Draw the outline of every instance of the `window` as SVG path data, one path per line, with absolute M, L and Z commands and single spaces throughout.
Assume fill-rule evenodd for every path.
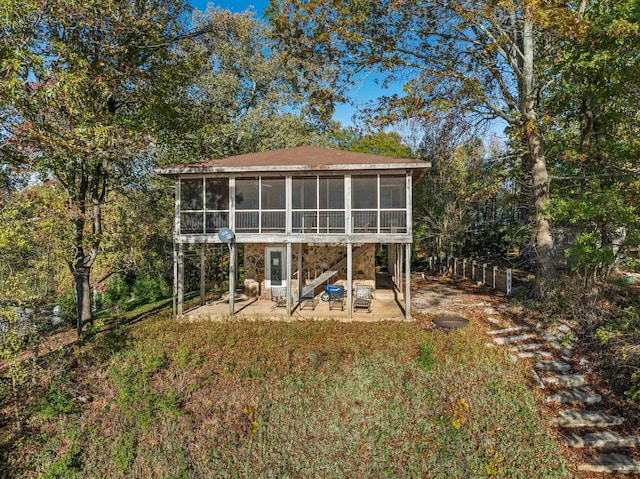
M 261 185 L 262 189 L 261 204 L 262 209 L 275 209 L 282 210 L 286 209 L 286 187 L 284 178 L 262 178 Z
M 292 178 L 292 184 L 293 188 L 292 205 L 293 209 L 316 209 L 317 205 L 317 177 L 304 177 L 302 178 Z
M 380 209 L 402 209 L 406 207 L 406 192 L 405 185 L 406 177 L 402 176 L 380 176 Z
M 220 228 L 228 226 L 229 190 L 229 182 L 227 178 L 199 178 L 195 179 L 182 179 L 180 187 L 180 233 L 186 234 L 216 233 Z
M 229 186 L 227 178 L 207 178 L 205 181 L 205 204 L 207 210 L 228 210 L 229 206 Z
M 236 200 L 236 210 L 250 210 L 259 208 L 259 182 L 258 178 L 236 178 L 236 190 L 235 194 Z
M 378 201 L 377 197 L 378 191 L 378 187 L 377 176 L 354 176 L 352 179 L 352 209 L 377 209 L 378 205 Z
M 344 209 L 345 205 L 344 198 L 344 177 L 319 177 L 319 209 Z
M 237 232 L 253 233 L 268 232 L 286 232 L 286 183 L 284 178 L 264 177 L 262 178 L 236 178 L 236 203 L 235 226 Z
M 181 210 L 203 210 L 203 181 L 201 177 L 196 179 L 182 179 L 181 181 L 180 194 Z
M 370 176 L 353 176 L 352 181 L 352 225 L 354 233 L 368 233 L 372 232 L 383 233 L 407 232 L 406 217 L 406 176 L 378 175 Z

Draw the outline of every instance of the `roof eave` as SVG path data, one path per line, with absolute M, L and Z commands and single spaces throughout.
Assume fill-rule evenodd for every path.
M 210 166 L 202 167 L 190 167 L 187 165 L 179 167 L 157 168 L 153 171 L 162 176 L 174 177 L 182 175 L 203 174 L 257 173 L 270 173 L 287 172 L 310 171 L 330 171 L 397 170 L 428 170 L 431 166 L 430 162 L 422 161 L 423 162 L 392 163 L 370 164 L 344 164 L 313 166 L 307 165 L 252 166 L 224 167 L 214 167 Z

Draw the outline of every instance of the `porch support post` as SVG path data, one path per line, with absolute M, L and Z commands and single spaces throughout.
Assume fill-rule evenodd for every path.
M 172 258 L 173 262 L 173 274 L 172 297 L 172 312 L 174 317 L 178 316 L 177 315 L 177 295 L 178 273 L 178 256 L 175 239 L 174 237 L 173 244 Z
M 181 184 L 181 179 L 178 177 L 175 183 L 174 197 L 174 220 L 173 243 L 174 268 L 173 299 L 173 309 L 174 317 L 179 317 L 182 313 L 182 305 L 179 299 L 179 284 L 180 280 L 179 265 L 182 260 L 181 255 L 176 246 L 176 238 L 180 231 L 180 206 L 181 196 L 180 192 Z M 182 253 L 182 245 L 180 242 L 179 247 Z
M 347 306 L 348 318 L 351 319 L 352 317 L 352 292 L 353 288 L 352 284 L 353 274 L 352 276 L 353 262 L 353 252 L 352 243 L 348 241 L 347 246 L 347 266 L 346 264 L 347 272 Z
M 177 308 L 176 315 L 179 319 L 183 314 L 184 294 L 184 247 L 183 243 L 178 243 L 177 266 Z
M 229 306 L 230 316 L 233 317 L 235 310 L 235 279 L 236 275 L 235 268 L 235 258 L 236 244 L 232 241 L 229 245 Z
M 406 243 L 405 246 L 405 320 L 411 320 L 411 305 L 410 301 L 411 267 L 411 243 Z
M 205 302 L 206 280 L 206 269 L 205 271 L 206 265 L 206 244 L 202 242 L 201 246 L 200 257 L 200 305 L 204 306 Z
M 393 243 L 393 257 L 394 261 L 393 274 L 393 282 L 395 287 L 399 290 L 398 282 L 398 247 L 397 243 Z
M 292 245 L 289 241 L 286 244 L 286 275 L 287 279 L 286 284 L 286 303 L 287 317 L 290 318 L 292 313 L 292 289 L 291 285 L 292 269 Z
M 303 264 L 302 259 L 302 243 L 298 243 L 298 259 L 297 263 L 298 279 L 298 301 L 300 302 L 302 299 L 302 294 L 304 285 L 304 281 L 302 265 Z
M 404 295 L 403 284 L 403 269 L 404 271 L 403 264 L 403 260 L 404 254 L 403 256 L 404 251 L 403 244 L 398 244 L 397 246 L 399 251 L 398 266 L 399 264 L 398 271 L 398 287 L 400 295 Z

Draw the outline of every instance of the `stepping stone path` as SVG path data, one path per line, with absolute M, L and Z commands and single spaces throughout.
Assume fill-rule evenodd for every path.
M 606 414 L 601 411 L 591 411 L 580 409 L 569 409 L 560 411 L 556 417 L 551 419 L 550 424 L 555 426 L 567 428 L 594 427 L 607 427 L 620 425 L 624 422 L 624 418 L 619 416 L 614 416 Z
M 536 369 L 549 371 L 553 371 L 565 374 L 571 370 L 571 365 L 563 361 L 559 360 L 544 360 L 540 361 L 535 365 Z
M 565 387 L 581 387 L 586 385 L 586 382 L 584 376 L 576 374 L 572 375 L 548 376 L 542 379 L 545 383 L 550 384 L 557 385 Z
M 600 431 L 595 433 L 585 434 L 584 436 L 572 435 L 566 437 L 566 441 L 570 446 L 578 448 L 591 447 L 597 447 L 605 449 L 613 449 L 635 447 L 640 446 L 640 436 L 622 436 L 614 432 L 608 431 Z
M 570 404 L 596 404 L 602 401 L 602 396 L 599 394 L 590 393 L 574 389 L 564 389 L 554 394 L 547 396 L 546 401 L 548 402 Z
M 494 342 L 499 345 L 505 345 L 525 341 L 525 340 L 537 338 L 537 336 L 533 334 L 524 334 L 522 335 L 511 336 L 501 337 L 497 337 L 493 338 Z
M 569 326 L 561 324 L 555 333 L 542 333 L 525 326 L 514 326 L 488 330 L 494 345 L 507 346 L 512 355 L 512 359 L 523 358 L 531 359 L 533 365 L 531 372 L 539 387 L 544 389 L 548 386 L 554 390 L 546 397 L 546 402 L 574 406 L 575 408 L 562 410 L 549 422 L 552 426 L 573 431 L 565 436 L 566 443 L 571 447 L 593 449 L 586 463 L 578 465 L 578 471 L 593 472 L 633 474 L 640 474 L 640 462 L 625 454 L 620 454 L 618 450 L 640 447 L 640 436 L 623 436 L 608 429 L 617 427 L 624 422 L 625 418 L 607 414 L 602 411 L 590 410 L 584 408 L 602 402 L 602 396 L 588 390 L 585 377 L 581 374 L 572 372 L 573 368 L 572 361 L 573 352 L 560 344 L 561 338 L 572 331 Z M 503 323 L 492 316 L 489 320 L 493 328 Z M 588 363 L 574 359 L 579 368 L 586 367 Z M 604 453 L 600 451 L 616 449 L 617 453 Z M 581 428 L 589 429 L 582 435 L 578 434 Z
M 518 353 L 518 356 L 522 358 L 535 358 L 552 357 L 552 354 L 546 351 L 543 351 L 539 350 L 537 351 L 530 351 L 522 352 Z

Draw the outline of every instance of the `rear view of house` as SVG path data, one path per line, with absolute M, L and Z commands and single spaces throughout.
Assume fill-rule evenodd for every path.
M 412 184 L 431 166 L 428 162 L 411 159 L 402 159 L 316 147 L 299 147 L 244 155 L 192 164 L 168 166 L 156 170 L 159 174 L 176 179 L 174 237 L 176 245 L 174 260 L 178 316 L 183 314 L 184 244 L 220 244 L 219 230 L 228 228 L 234 233 L 230 246 L 232 256 L 237 245 L 243 245 L 246 295 L 263 295 L 273 288 L 286 288 L 286 309 L 289 316 L 302 298 L 315 295 L 323 284 L 340 282 L 346 291 L 346 309 L 351 317 L 354 283 L 375 286 L 376 274 L 375 254 L 377 245 L 385 245 L 388 271 L 397 289 L 404 298 L 405 317 L 410 319 L 410 264 L 412 237 Z

